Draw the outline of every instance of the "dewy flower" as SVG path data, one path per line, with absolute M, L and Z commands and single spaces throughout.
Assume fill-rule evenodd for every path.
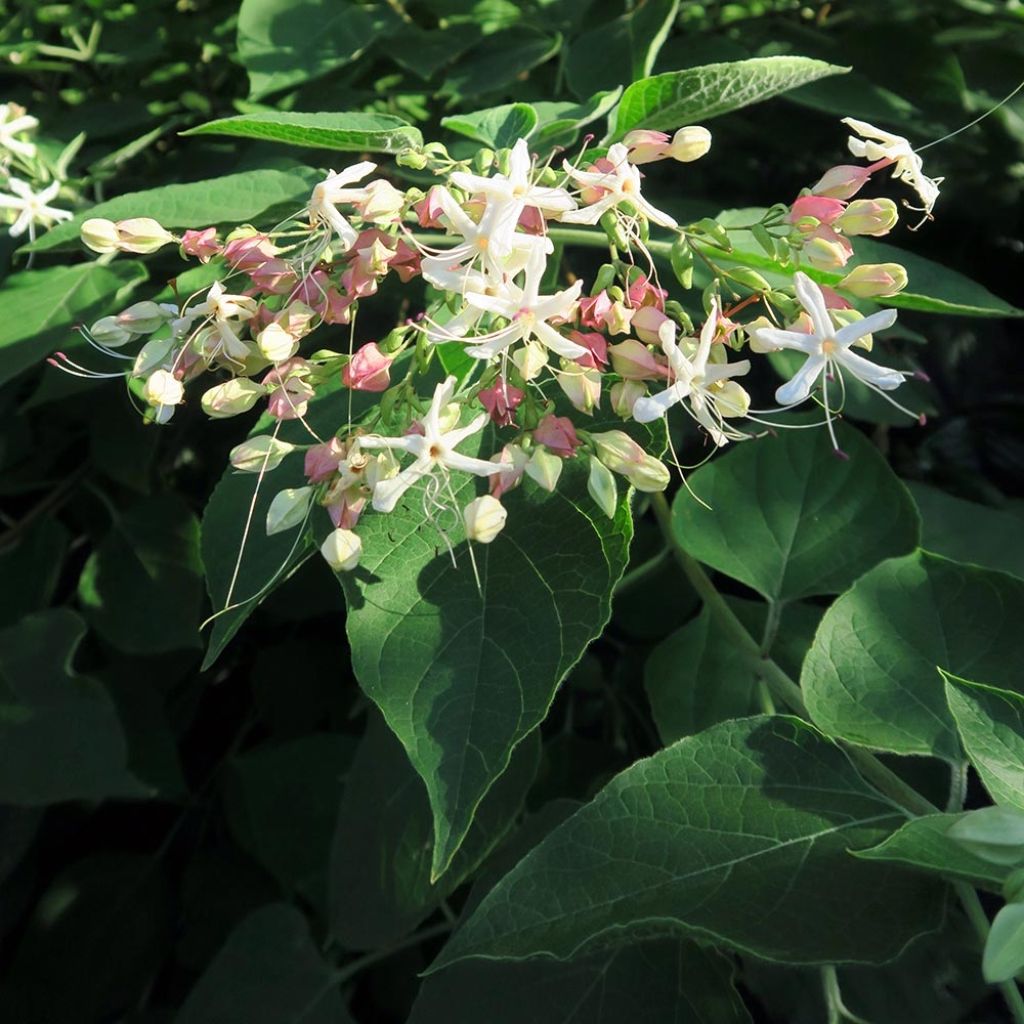
M 629 203 L 650 221 L 668 228 L 674 228 L 678 225 L 673 218 L 652 206 L 641 194 L 641 172 L 628 161 L 628 149 L 623 143 L 616 143 L 609 150 L 607 156 L 590 170 L 584 171 L 579 170 L 567 161 L 563 161 L 563 168 L 570 179 L 585 189 L 594 190 L 600 196 L 593 203 L 580 209 L 564 213 L 560 219 L 565 223 L 596 224 L 604 213 L 617 207 L 623 203 Z
M 25 159 L 32 159 L 36 153 L 36 147 L 34 143 L 20 139 L 14 137 L 19 134 L 33 129 L 39 125 L 37 118 L 27 114 L 23 108 L 13 103 L 0 104 L 0 150 L 6 150 Z
M 886 391 L 895 389 L 904 381 L 906 374 L 897 370 L 878 366 L 849 350 L 855 342 L 867 335 L 893 325 L 897 315 L 895 310 L 883 310 L 836 330 L 833 325 L 820 287 L 803 273 L 797 272 L 794 279 L 797 298 L 810 317 L 813 329 L 811 333 L 763 327 L 756 330 L 759 345 L 771 349 L 790 349 L 804 353 L 808 357 L 791 380 L 777 389 L 776 398 L 781 405 L 793 405 L 804 401 L 819 378 L 830 370 L 846 371 L 872 388 Z
M 314 187 L 307 207 L 311 223 L 327 226 L 335 233 L 346 251 L 355 243 L 358 233 L 336 208 L 339 203 L 353 203 L 366 198 L 365 188 L 354 189 L 348 187 L 364 178 L 377 168 L 373 162 L 360 162 L 340 172 L 331 171 L 325 179 Z
M 939 186 L 943 179 L 932 179 L 923 174 L 923 161 L 906 138 L 879 129 L 866 122 L 848 117 L 841 120 L 862 138 L 851 136 L 848 141 L 849 149 L 855 156 L 869 160 L 873 163 L 883 160 L 894 163 L 893 176 L 911 186 L 922 201 L 924 214 L 930 215 L 939 195 Z
M 670 321 L 662 327 L 662 347 L 668 359 L 672 383 L 658 395 L 640 397 L 633 406 L 633 418 L 639 422 L 649 422 L 662 416 L 674 405 L 688 398 L 693 416 L 708 432 L 716 445 L 721 446 L 740 436 L 724 430 L 724 418 L 745 415 L 750 400 L 743 388 L 730 379 L 750 372 L 750 361 L 744 360 L 733 363 L 710 363 L 711 346 L 719 323 L 718 301 L 713 299 L 711 312 L 702 329 L 697 349 L 692 359 L 685 356 L 675 341 L 675 325 Z
M 28 231 L 30 239 L 35 240 L 35 224 L 41 224 L 48 227 L 54 223 L 72 218 L 72 213 L 47 205 L 59 194 L 61 182 L 55 181 L 38 193 L 34 192 L 29 184 L 14 177 L 9 177 L 8 182 L 11 193 L 0 192 L 0 209 L 7 209 L 15 211 L 17 216 L 9 231 L 10 236 L 17 237 Z
M 454 450 L 459 444 L 483 428 L 489 417 L 482 412 L 466 426 L 445 430 L 441 421 L 443 411 L 453 398 L 456 382 L 455 376 L 450 376 L 441 384 L 437 385 L 429 410 L 419 422 L 424 433 L 389 438 L 372 436 L 360 437 L 360 446 L 364 449 L 385 448 L 408 452 L 414 456 L 415 461 L 391 479 L 378 482 L 374 490 L 372 507 L 379 512 L 391 512 L 404 493 L 419 480 L 436 472 L 447 473 L 450 469 L 485 477 L 500 472 L 502 467 L 496 463 L 464 455 Z

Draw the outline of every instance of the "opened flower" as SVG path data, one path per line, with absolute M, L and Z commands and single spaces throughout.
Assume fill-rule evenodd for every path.
M 346 251 L 352 247 L 359 234 L 338 210 L 337 205 L 341 203 L 352 203 L 363 200 L 366 195 L 365 188 L 352 189 L 348 186 L 360 181 L 377 168 L 375 163 L 364 161 L 351 166 L 340 172 L 331 171 L 328 177 L 314 187 L 307 207 L 311 223 L 327 226 L 335 233 Z
M 13 194 L 0 192 L 0 207 L 15 211 L 18 215 L 9 230 L 10 236 L 17 237 L 28 231 L 30 239 L 35 240 L 35 224 L 41 224 L 48 227 L 54 223 L 73 218 L 71 213 L 48 205 L 58 194 L 61 186 L 60 182 L 55 181 L 38 193 L 33 192 L 30 184 L 11 176 L 7 182 Z

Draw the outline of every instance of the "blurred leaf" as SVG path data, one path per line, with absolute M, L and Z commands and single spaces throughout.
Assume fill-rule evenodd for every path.
M 794 56 L 777 56 L 705 65 L 642 79 L 627 87 L 616 111 L 610 140 L 618 140 L 630 131 L 637 128 L 670 130 L 704 121 L 716 116 L 768 99 L 801 85 L 832 75 L 845 73 L 848 69 L 810 58 Z
M 237 926 L 210 966 L 197 983 L 174 1020 L 175 1024 L 345 1024 L 351 1021 L 339 992 L 339 981 L 334 979 L 334 973 L 321 957 L 310 936 L 306 920 L 296 908 L 277 902 L 254 911 Z
M 116 513 L 109 532 L 87 561 L 79 581 L 78 594 L 88 621 L 110 643 L 127 653 L 146 654 L 202 646 L 198 629 L 202 596 L 202 566 L 199 554 L 199 522 L 182 499 L 173 494 L 162 494 L 143 500 L 123 513 Z
M 470 113 L 449 116 L 441 119 L 442 126 L 494 149 L 510 147 L 520 138 L 528 138 L 538 123 L 537 111 L 528 103 L 514 103 Z
M 537 771 L 539 740 L 535 732 L 516 747 L 508 767 L 482 800 L 465 840 L 444 876 L 434 885 L 430 880 L 434 826 L 426 790 L 403 748 L 381 717 L 374 712 L 349 775 L 337 819 L 331 862 L 331 916 L 333 936 L 349 949 L 369 949 L 387 946 L 411 931 L 476 869 L 512 825 Z
M 884 562 L 863 576 L 827 610 L 804 664 L 801 683 L 812 720 L 829 735 L 871 748 L 905 754 L 934 755 L 956 764 L 963 756 L 937 667 L 953 674 L 978 677 L 1009 690 L 1024 687 L 1019 671 L 1020 623 L 1024 617 L 1024 583 L 1011 576 L 957 563 L 922 551 Z
M 732 984 L 732 970 L 727 960 L 715 952 L 685 941 L 665 939 L 637 944 L 565 962 L 542 960 L 519 963 L 473 961 L 459 964 L 425 979 L 410 1018 L 410 1024 L 501 1024 L 569 1024 L 574 1021 L 589 1024 L 664 1024 L 667 1020 L 695 1024 L 750 1024 L 751 1018 Z
M 84 623 L 68 609 L 58 609 L 26 617 L 20 624 L 0 632 L 0 801 L 27 807 L 75 799 L 97 800 L 114 797 L 147 797 L 151 792 L 128 772 L 126 741 L 109 695 L 97 681 L 74 673 L 70 665 L 75 651 L 86 631 Z
M 281 143 L 294 146 L 354 152 L 375 152 L 390 153 L 421 146 L 423 141 L 420 131 L 401 118 L 386 114 L 348 112 L 340 113 L 304 113 L 270 111 L 249 113 L 208 122 L 180 134 L 187 135 L 227 135 Z
M 966 753 L 986 788 L 996 803 L 1024 809 L 1024 696 L 1018 693 L 971 682 L 944 672 L 947 701 Z
M 147 270 L 140 261 L 127 261 L 108 266 L 95 262 L 14 273 L 6 278 L 0 286 L 4 315 L 0 322 L 0 385 L 27 368 L 37 364 L 56 349 L 82 344 L 72 326 L 120 309 L 136 286 L 147 278 Z
M 557 146 L 569 147 L 575 140 L 581 128 L 606 115 L 613 107 L 621 94 L 621 85 L 611 90 L 597 92 L 584 102 L 578 104 L 569 102 L 535 102 L 533 106 L 540 118 L 531 148 L 546 151 Z
M 990 984 L 1011 981 L 1024 970 L 1024 903 L 1010 903 L 1000 909 L 992 923 L 990 932 L 986 940 L 983 958 L 983 975 Z
M 0 549 L 0 578 L 18 582 L 18 586 L 6 586 L 0 590 L 0 627 L 12 625 L 24 616 L 47 607 L 56 589 L 70 538 L 67 529 L 56 519 L 45 517 L 23 532 L 16 542 Z
M 786 601 L 818 594 L 839 593 L 880 560 L 912 550 L 918 541 L 919 519 L 909 494 L 875 447 L 858 432 L 840 425 L 836 436 L 849 459 L 837 459 L 826 431 L 780 430 L 779 435 L 736 446 L 692 474 L 689 489 L 680 490 L 673 504 L 673 532 L 680 543 L 691 556 L 748 585 L 769 599 Z
M 125 194 L 91 208 L 60 224 L 24 249 L 31 252 L 55 249 L 81 249 L 80 236 L 81 223 L 92 218 L 103 218 L 115 221 L 136 217 L 151 217 L 167 228 L 201 228 L 213 225 L 246 223 L 281 209 L 299 210 L 306 204 L 310 190 L 319 178 L 318 171 L 296 167 L 290 170 L 259 169 L 183 184 L 168 184 L 149 190 Z M 105 270 L 113 272 L 123 265 L 116 263 Z M 82 265 L 69 269 L 81 271 Z M 116 308 L 103 312 L 120 312 Z
M 454 23 L 426 30 L 414 25 L 406 25 L 392 38 L 387 55 L 402 67 L 411 71 L 425 81 L 430 79 L 437 73 L 475 45 L 482 37 L 482 27 L 468 23 Z
M 511 86 L 528 78 L 530 71 L 557 54 L 562 44 L 561 37 L 545 35 L 531 29 L 513 28 L 485 40 L 448 69 L 440 94 L 457 99 L 468 99 L 474 104 L 479 96 L 508 91 Z
M 769 959 L 791 963 L 850 961 L 878 963 L 897 955 L 913 937 L 937 927 L 944 911 L 941 890 L 927 880 L 916 881 L 891 867 L 854 859 L 847 849 L 876 844 L 902 822 L 903 814 L 861 780 L 844 753 L 798 719 L 761 717 L 723 723 L 634 764 L 605 787 L 597 797 L 551 833 L 493 889 L 444 947 L 431 972 L 470 957 L 518 959 L 542 954 L 564 959 L 577 955 L 592 941 L 612 946 L 657 933 L 693 934 Z

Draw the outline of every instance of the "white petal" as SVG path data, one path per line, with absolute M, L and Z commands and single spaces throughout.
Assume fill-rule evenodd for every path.
M 859 355 L 849 351 L 841 351 L 836 353 L 835 357 L 843 369 L 847 370 L 858 378 L 882 390 L 893 390 L 905 381 L 905 373 L 894 369 L 883 367 L 873 363 Z
M 825 368 L 828 360 L 822 355 L 811 355 L 806 360 L 803 365 L 786 384 L 779 387 L 775 394 L 776 400 L 782 405 L 793 405 L 802 402 L 809 396 L 811 389 Z
M 802 272 L 797 272 L 794 277 L 795 290 L 798 299 L 811 318 L 815 333 L 820 341 L 833 335 L 835 330 L 833 326 L 826 307 L 823 294 L 818 284 Z
M 680 383 L 669 387 L 657 395 L 651 396 L 643 396 L 635 402 L 631 414 L 636 422 L 643 423 L 651 422 L 664 416 L 670 408 L 681 401 L 687 395 L 688 389 Z
M 843 327 L 836 332 L 835 338 L 840 347 L 847 348 L 856 341 L 865 336 L 892 326 L 897 317 L 897 310 L 887 309 L 877 312 Z

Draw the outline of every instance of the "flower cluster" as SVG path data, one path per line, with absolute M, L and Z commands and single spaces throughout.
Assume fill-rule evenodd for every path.
M 806 264 L 817 277 L 848 265 L 858 236 L 888 233 L 899 219 L 892 200 L 853 198 L 883 166 L 917 190 L 928 213 L 938 191 L 907 142 L 858 122 L 849 122 L 858 133 L 850 147 L 871 165 L 834 167 L 790 204 L 769 210 L 753 232 L 770 252 L 795 264 L 792 293 L 774 288 L 752 271 L 723 270 L 714 260 L 730 257 L 729 229 L 711 221 L 683 227 L 645 195 L 644 165 L 669 158 L 686 163 L 709 152 L 710 133 L 692 125 L 673 135 L 638 130 L 606 149 L 540 167 L 522 138 L 509 149 L 457 162 L 440 145 L 399 155 L 398 164 L 433 171 L 440 181 L 428 189 L 400 188 L 368 161 L 329 174 L 313 189 L 305 208 L 271 231 L 244 225 L 222 237 L 215 227 L 190 229 L 177 237 L 150 218 L 85 222 L 81 237 L 93 251 L 148 253 L 175 242 L 184 258 L 211 265 L 218 278 L 211 286 L 172 305 L 143 301 L 95 323 L 85 336 L 104 355 L 129 360 L 128 381 L 153 421 L 165 424 L 203 378 L 200 406 L 212 418 L 232 417 L 261 405 L 278 425 L 233 450 L 233 467 L 264 476 L 293 451 L 304 450 L 306 486 L 281 490 L 270 503 L 267 532 L 304 528 L 315 506 L 324 508 L 334 527 L 321 551 L 336 571 L 353 569 L 361 556 L 358 526 L 364 514 L 388 514 L 413 493 L 443 536 L 456 511 L 470 540 L 488 544 L 506 525 L 502 497 L 525 478 L 554 491 L 566 463 L 584 462 L 590 496 L 605 514 L 616 514 L 620 481 L 641 491 L 660 491 L 671 481 L 660 455 L 667 433 L 651 427 L 677 408 L 686 412 L 716 449 L 786 424 L 763 418 L 814 398 L 829 428 L 842 407 L 843 378 L 852 377 L 883 395 L 903 383 L 908 372 L 879 365 L 860 354 L 897 316 L 890 308 L 863 317 L 849 299 L 893 295 L 907 284 L 903 267 L 861 264 L 827 287 L 796 267 Z M 421 278 L 428 297 L 425 308 L 377 340 L 356 340 L 356 311 L 391 274 L 403 284 Z M 657 263 L 672 249 L 698 256 L 710 271 L 699 329 L 659 280 Z M 744 384 L 755 357 L 785 349 L 803 354 L 803 363 L 775 394 L 780 409 L 755 411 Z M 369 412 L 322 437 L 307 420 L 308 405 L 323 387 L 380 394 Z M 591 283 L 562 274 L 558 242 L 579 242 L 582 234 L 610 252 Z M 323 325 L 347 325 L 347 350 L 316 349 L 308 340 Z M 286 442 L 278 435 L 284 421 L 299 421 L 309 443 Z M 480 477 L 483 493 L 457 507 L 471 477 Z M 587 429 L 600 415 L 618 417 L 622 428 Z M 416 380 L 434 374 L 429 398 Z M 692 272 L 675 268 L 684 287 L 692 286 Z M 737 314 L 757 305 L 760 314 L 742 321 Z M 463 369 L 436 374 L 437 363 Z

